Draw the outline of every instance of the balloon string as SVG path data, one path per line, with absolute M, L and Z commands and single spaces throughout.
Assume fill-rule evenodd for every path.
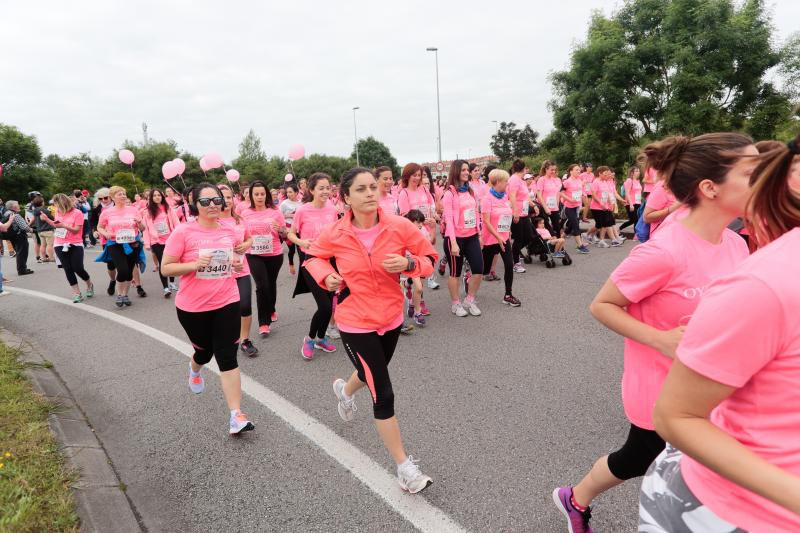
M 167 179 L 164 180 L 168 187 L 174 191 L 174 192 L 180 196 L 182 196 L 182 195 Z
M 130 166 L 133 182 L 136 194 L 139 194 L 138 187 L 135 180 L 136 180 L 133 168 L 133 163 L 131 163 Z

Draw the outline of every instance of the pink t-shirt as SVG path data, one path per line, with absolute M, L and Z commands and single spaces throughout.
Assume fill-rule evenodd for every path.
M 249 234 L 253 239 L 251 247 L 246 253 L 253 255 L 268 256 L 282 255 L 282 245 L 279 234 L 273 227 L 273 222 L 278 224 L 278 227 L 285 227 L 285 219 L 280 209 L 267 208 L 259 211 L 251 208 L 247 208 L 242 211 L 240 215 L 248 230 Z
M 470 192 L 459 192 L 455 193 L 451 190 L 447 190 L 444 195 L 442 201 L 444 209 L 443 216 L 445 222 L 445 236 L 452 238 L 456 237 L 463 238 L 472 236 L 478 234 L 478 203 L 476 197 Z
M 480 201 L 482 214 L 489 214 L 489 221 L 506 243 L 509 239 L 510 227 L 513 220 L 511 205 L 507 195 L 500 199 L 497 198 L 488 191 Z M 497 244 L 497 239 L 489 232 L 484 224 L 482 227 L 482 239 L 484 245 Z
M 404 215 L 413 209 L 419 210 L 427 218 L 431 218 L 435 212 L 435 204 L 430 192 L 419 186 L 416 191 L 411 191 L 410 188 L 402 188 L 398 195 L 398 205 L 400 215 Z
M 219 224 L 223 224 L 233 229 L 236 235 L 236 242 L 239 243 L 246 241 L 250 236 L 247 230 L 247 226 L 243 222 L 238 224 L 233 217 L 226 218 L 218 218 Z M 234 250 L 234 256 L 243 262 L 243 267 L 240 273 L 233 272 L 234 279 L 250 275 L 249 263 L 248 262 L 244 255 L 238 255 Z
M 560 209 L 560 201 L 559 194 L 562 188 L 563 183 L 561 179 L 557 177 L 547 178 L 549 177 L 543 176 L 536 181 L 536 188 L 541 194 L 544 207 L 551 211 Z
M 521 174 L 512 174 L 508 181 L 506 192 L 510 200 L 515 193 L 514 203 L 512 207 L 515 215 L 524 216 L 528 216 L 529 206 L 529 190 Z
M 659 182 L 657 172 L 654 168 L 650 167 L 645 174 L 644 184 L 643 189 L 644 193 L 651 193 L 654 188 L 656 183 Z
M 663 210 L 673 205 L 677 201 L 674 195 L 664 187 L 664 181 L 660 181 L 656 183 L 648 197 L 646 207 L 655 210 Z M 663 218 L 662 221 L 654 222 L 650 224 L 650 233 L 651 237 L 663 222 Z
M 734 273 L 716 281 L 706 292 L 687 329 L 677 352 L 678 358 L 692 370 L 712 380 L 737 389 L 711 413 L 711 422 L 761 458 L 795 476 L 800 476 L 800 319 L 800 282 L 795 274 L 800 263 L 800 229 L 795 228 L 744 261 Z M 748 531 L 800 531 L 800 517 L 720 476 L 689 457 L 684 455 L 681 467 L 686 483 L 699 500 L 720 517 Z
M 230 225 L 223 223 L 219 228 L 211 229 L 202 227 L 198 222 L 190 222 L 179 225 L 169 237 L 165 246 L 164 255 L 176 257 L 180 263 L 192 262 L 197 260 L 201 252 L 212 257 L 211 263 L 204 270 L 181 275 L 180 280 L 180 290 L 175 299 L 176 307 L 186 312 L 200 312 L 218 309 L 240 300 L 237 284 L 233 276 L 231 263 L 234 257 L 233 248 L 238 243 L 236 233 Z
M 396 199 L 391 195 L 387 194 L 387 195 L 379 199 L 379 204 L 380 208 L 387 214 L 397 215 L 399 214 L 398 203 Z
M 552 239 L 552 236 L 549 231 L 545 228 L 536 228 L 536 232 L 544 239 L 547 240 Z
M 642 203 L 642 196 L 643 188 L 641 183 L 639 180 L 635 180 L 628 178 L 624 183 L 625 196 L 626 204 L 630 206 L 639 205 Z
M 158 237 L 157 244 L 165 245 L 171 231 L 167 215 L 164 210 L 160 208 L 157 215 L 154 220 L 152 220 L 152 225 Z M 149 211 L 145 210 L 142 216 L 148 219 L 153 219 L 150 215 Z
M 563 183 L 564 192 L 568 199 L 563 201 L 566 208 L 571 208 L 579 207 L 582 205 L 583 187 L 583 181 L 579 178 L 568 177 Z
M 380 227 L 378 223 L 367 229 L 363 229 L 353 226 L 352 229 L 357 238 L 358 238 L 368 253 L 371 253 L 373 247 L 376 239 L 380 231 Z
M 748 255 L 747 247 L 742 238 L 726 228 L 719 244 L 713 244 L 697 236 L 681 223 L 670 226 L 648 241 L 633 248 L 630 254 L 612 273 L 610 279 L 631 303 L 627 309 L 631 316 L 659 330 L 671 330 L 686 323 L 695 310 L 704 291 L 711 282 L 732 272 Z M 654 429 L 652 422 L 653 409 L 672 360 L 650 347 L 626 338 L 624 342 L 624 369 L 622 381 L 622 398 L 626 415 L 633 424 L 644 429 Z
M 123 208 L 109 208 L 102 211 L 97 224 L 104 227 L 110 235 L 112 240 L 117 241 L 118 233 L 124 233 L 119 240 L 128 240 L 132 231 L 134 236 L 139 233 L 136 221 L 141 219 L 141 215 L 138 209 L 132 206 L 127 206 Z
M 321 208 L 314 207 L 313 203 L 308 202 L 302 205 L 296 211 L 293 223 L 293 227 L 296 233 L 301 239 L 314 241 L 328 225 L 335 223 L 338 219 L 338 215 L 335 207 L 327 203 Z
M 485 183 L 479 180 L 470 180 L 469 185 L 475 194 L 476 199 L 481 199 L 488 190 L 489 186 Z
M 582 172 L 579 176 L 584 185 L 584 192 L 587 196 L 592 194 L 591 185 L 595 178 L 594 174 L 590 172 Z
M 68 226 L 74 227 L 78 227 L 78 232 L 73 232 L 69 231 L 65 228 L 60 228 L 56 227 L 54 231 L 54 246 L 63 246 L 64 244 L 77 245 L 83 245 L 82 231 L 84 222 L 83 213 L 77 209 L 73 209 L 62 215 L 57 211 L 54 221 L 59 221 Z
M 592 199 L 590 205 L 590 209 L 599 210 L 610 210 L 614 196 L 614 182 L 610 180 L 606 180 L 597 178 L 593 181 L 591 186 L 592 194 Z

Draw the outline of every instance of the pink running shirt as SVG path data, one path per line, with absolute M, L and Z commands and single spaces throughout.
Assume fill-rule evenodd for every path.
M 138 209 L 132 206 L 127 206 L 123 208 L 116 207 L 105 209 L 102 211 L 98 221 L 98 226 L 103 226 L 110 235 L 112 240 L 129 243 L 134 241 L 139 232 L 135 220 L 141 220 L 141 215 Z
M 250 237 L 246 226 L 243 221 L 238 225 L 233 217 L 229 217 L 225 218 L 219 218 L 218 223 L 228 226 L 233 229 L 236 235 L 236 243 L 242 243 Z M 234 278 L 238 278 L 250 275 L 249 264 L 244 254 L 238 255 L 234 250 L 234 257 L 242 261 L 243 265 L 242 271 L 238 273 L 234 272 L 233 273 Z M 249 250 L 245 252 L 248 253 Z
M 506 193 L 510 200 L 512 197 L 512 193 L 516 194 L 512 208 L 515 216 L 528 216 L 529 208 L 529 190 L 521 174 L 512 174 L 508 181 Z
M 568 200 L 564 200 L 565 207 L 570 208 L 580 207 L 582 205 L 583 189 L 583 182 L 578 178 L 570 177 L 563 181 L 564 194 L 567 196 Z
M 664 187 L 664 181 L 658 181 L 653 188 L 647 200 L 646 207 L 655 210 L 663 210 L 673 205 L 677 201 L 674 195 Z M 650 235 L 652 236 L 664 221 L 663 218 L 661 221 L 650 223 Z
M 545 208 L 549 209 L 551 211 L 558 210 L 560 206 L 560 199 L 559 194 L 562 188 L 563 183 L 561 179 L 557 177 L 548 178 L 544 175 L 537 180 L 536 185 L 537 190 L 541 193 Z
M 63 227 L 54 229 L 54 246 L 62 246 L 65 244 L 83 246 L 82 232 L 84 223 L 83 213 L 77 209 L 74 208 L 64 215 L 57 213 L 54 220 L 59 221 L 68 226 L 74 227 L 78 226 L 78 232 L 72 232 Z
M 285 227 L 285 219 L 280 209 L 267 208 L 259 211 L 251 208 L 246 208 L 239 214 L 247 228 L 249 234 L 253 239 L 250 250 L 248 250 L 248 254 L 264 256 L 275 256 L 283 254 L 282 244 L 279 234 L 272 226 L 273 222 L 277 223 L 280 228 Z
M 591 185 L 595 179 L 595 175 L 590 172 L 582 172 L 579 176 L 584 185 L 584 192 L 587 196 L 592 194 Z
M 427 218 L 431 218 L 435 212 L 435 204 L 430 192 L 419 186 L 416 191 L 412 191 L 408 188 L 402 188 L 398 195 L 398 204 L 400 215 L 404 215 L 413 209 L 419 210 Z
M 391 195 L 387 194 L 387 195 L 379 199 L 379 206 L 386 214 L 397 215 L 399 214 L 398 201 Z
M 624 182 L 625 198 L 627 206 L 641 205 L 643 189 L 641 182 L 638 180 L 634 180 L 629 178 Z
M 338 219 L 337 209 L 328 202 L 321 208 L 315 208 L 313 203 L 309 202 L 300 206 L 295 213 L 293 227 L 300 239 L 314 241 L 328 225 L 335 223 Z
M 444 195 L 442 201 L 444 209 L 443 216 L 445 223 L 445 236 L 452 238 L 463 238 L 472 236 L 478 234 L 478 202 L 471 192 L 460 192 L 454 193 L 453 190 L 447 190 Z
M 489 221 L 506 243 L 509 239 L 510 229 L 513 219 L 512 211 L 509 199 L 506 194 L 501 200 L 497 198 L 488 191 L 480 202 L 482 214 L 489 213 Z M 482 239 L 484 246 L 493 244 L 497 244 L 497 240 L 487 229 L 485 223 L 482 226 Z

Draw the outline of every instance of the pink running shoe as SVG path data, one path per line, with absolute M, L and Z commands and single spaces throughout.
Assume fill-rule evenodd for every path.
M 430 310 L 428 309 L 426 304 L 424 300 L 423 299 L 420 303 L 420 307 L 419 312 L 424 316 L 430 316 L 431 314 Z
M 589 524 L 591 517 L 591 509 L 587 507 L 586 511 L 582 512 L 578 510 L 572 505 L 571 500 L 573 490 L 571 486 L 568 486 L 555 489 L 552 495 L 554 503 L 561 512 L 568 520 L 568 530 L 572 533 L 593 533 L 593 530 Z
M 301 348 L 301 354 L 305 360 L 312 360 L 314 355 L 315 341 L 309 337 L 304 337 L 303 344 Z
M 264 324 L 266 325 L 259 326 L 259 333 L 262 338 L 264 338 L 268 337 L 270 333 L 270 329 L 269 325 Z
M 315 340 L 315 348 L 316 348 L 328 353 L 335 352 L 336 350 L 336 346 L 332 344 L 331 339 L 326 335 L 323 339 Z
M 277 322 L 278 320 L 278 316 L 277 312 L 273 312 L 271 316 L 271 322 Z

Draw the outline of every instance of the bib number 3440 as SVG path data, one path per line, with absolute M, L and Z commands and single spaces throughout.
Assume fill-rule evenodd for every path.
M 196 278 L 201 279 L 216 279 L 229 278 L 231 275 L 233 254 L 231 249 L 201 249 L 199 252 L 200 257 L 209 257 L 210 259 L 208 266 L 199 268 L 196 273 Z

